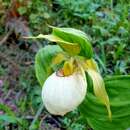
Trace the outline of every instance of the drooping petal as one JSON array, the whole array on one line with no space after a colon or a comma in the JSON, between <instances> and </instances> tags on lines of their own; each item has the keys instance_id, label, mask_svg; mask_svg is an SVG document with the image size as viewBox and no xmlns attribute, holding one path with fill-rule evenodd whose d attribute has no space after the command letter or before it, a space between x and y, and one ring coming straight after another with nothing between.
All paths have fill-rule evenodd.
<instances>
[{"instance_id":1,"label":"drooping petal","mask_svg":"<svg viewBox=\"0 0 130 130\"><path fill-rule=\"evenodd\" d=\"M108 113L110 120L112 117L112 113L111 112L109 99L108 95L106 91L104 82L100 74L97 72L91 69L88 69L87 71L93 82L93 89L95 94L99 99L99 100L106 105Z\"/></svg>"}]
</instances>

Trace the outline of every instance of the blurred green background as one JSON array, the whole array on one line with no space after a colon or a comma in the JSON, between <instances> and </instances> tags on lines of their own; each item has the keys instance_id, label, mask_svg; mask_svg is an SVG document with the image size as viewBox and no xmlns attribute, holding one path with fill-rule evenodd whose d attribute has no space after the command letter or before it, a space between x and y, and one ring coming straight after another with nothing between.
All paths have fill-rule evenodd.
<instances>
[{"instance_id":1,"label":"blurred green background","mask_svg":"<svg viewBox=\"0 0 130 130\"><path fill-rule=\"evenodd\" d=\"M61 27L71 27L82 30L88 34L91 38L92 44L95 52L94 57L98 64L100 68L101 72L103 76L111 75L130 74L130 1L128 0L0 0L0 130L87 130L92 130L87 123L79 114L78 109L68 114L64 117L54 116L49 114L45 109L40 107L41 101L41 88L36 79L35 74L34 65L35 55L39 48L43 47L50 43L44 40L26 40L22 37L26 36L37 35L41 33L43 34L47 34L51 32L51 29L47 26L50 25Z\"/></svg>"}]
</instances>

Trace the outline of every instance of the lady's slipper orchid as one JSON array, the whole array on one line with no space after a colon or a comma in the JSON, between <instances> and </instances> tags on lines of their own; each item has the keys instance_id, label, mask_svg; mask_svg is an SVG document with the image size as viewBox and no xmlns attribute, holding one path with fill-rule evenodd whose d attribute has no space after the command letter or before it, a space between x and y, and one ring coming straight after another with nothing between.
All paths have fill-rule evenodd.
<instances>
[{"instance_id":1,"label":"lady's slipper orchid","mask_svg":"<svg viewBox=\"0 0 130 130\"><path fill-rule=\"evenodd\" d=\"M42 53L39 52L39 56L37 56L36 64L38 65L37 70L37 76L39 80L41 85L44 83L42 93L42 97L44 101L44 103L48 111L53 114L58 115L63 115L70 111L71 111L77 107L83 100L85 96L86 92L87 83L86 82L85 77L90 77L92 81L93 87L93 91L98 100L106 106L108 112L109 118L111 120L112 116L110 105L109 97L105 88L105 85L103 79L100 74L99 68L98 68L97 64L93 58L93 52L90 40L89 39L86 34L78 30L70 28L63 28L51 27L52 29L53 30L51 34L47 35L43 35L41 34L35 37L28 37L31 38L43 38L47 39L52 42L56 42L59 46L58 47L55 51L49 47L44 50L41 51ZM58 70L62 66L64 76L62 78L61 76L56 74L56 72L54 73L49 77L48 76L50 75L52 71L54 71ZM41 61L41 65L39 61L43 59L43 57L45 58L48 64L44 64L46 63ZM45 77L44 79L41 74L39 74L41 70L44 72ZM77 70L83 72L81 73L75 73ZM48 67L49 64L52 64L52 66ZM46 65L45 71L44 71L43 66L45 67ZM46 77L47 77L49 78L45 81ZM87 72L88 76L85 75ZM49 58L49 63L48 61ZM41 69L38 68L43 68ZM46 72L47 69L47 74Z\"/></svg>"}]
</instances>

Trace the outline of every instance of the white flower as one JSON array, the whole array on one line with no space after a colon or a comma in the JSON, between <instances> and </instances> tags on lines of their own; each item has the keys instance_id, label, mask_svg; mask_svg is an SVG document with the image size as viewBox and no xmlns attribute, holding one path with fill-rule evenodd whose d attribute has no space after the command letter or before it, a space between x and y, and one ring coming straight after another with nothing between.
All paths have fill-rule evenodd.
<instances>
[{"instance_id":1,"label":"white flower","mask_svg":"<svg viewBox=\"0 0 130 130\"><path fill-rule=\"evenodd\" d=\"M63 77L58 76L56 72L49 76L48 78L45 82L43 86L42 93L42 97L44 104L46 108L51 114L58 115L62 115L62 116L78 107L80 103L84 100L86 93L87 89L87 85L85 77L79 72L76 72L71 75Z\"/></svg>"}]
</instances>

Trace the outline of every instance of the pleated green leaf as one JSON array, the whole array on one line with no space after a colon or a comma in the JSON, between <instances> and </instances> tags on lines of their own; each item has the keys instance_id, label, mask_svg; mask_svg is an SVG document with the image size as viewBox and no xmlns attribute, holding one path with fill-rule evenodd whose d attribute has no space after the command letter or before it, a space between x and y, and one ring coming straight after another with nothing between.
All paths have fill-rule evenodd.
<instances>
[{"instance_id":1,"label":"pleated green leaf","mask_svg":"<svg viewBox=\"0 0 130 130\"><path fill-rule=\"evenodd\" d=\"M62 50L59 46L55 45L49 45L45 47L41 49L40 49L36 55L35 60L35 66L36 76L41 86L43 86L43 84L46 79L53 71L52 64L54 56L58 55L57 54L62 52Z\"/></svg>"},{"instance_id":2,"label":"pleated green leaf","mask_svg":"<svg viewBox=\"0 0 130 130\"><path fill-rule=\"evenodd\" d=\"M105 79L105 85L107 93L108 93L111 107L112 115L112 121L109 120L107 116L107 111L105 108L105 107L92 92L90 88L89 92L87 94L85 99L79 108L82 114L86 119L91 127L95 130L127 130L127 128L130 128L130 76L116 76L112 77ZM91 82L89 80L88 84L89 88L91 86Z\"/></svg>"}]
</instances>

